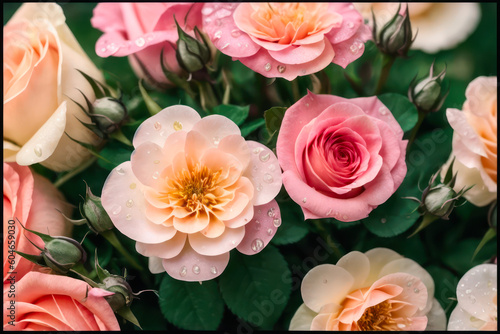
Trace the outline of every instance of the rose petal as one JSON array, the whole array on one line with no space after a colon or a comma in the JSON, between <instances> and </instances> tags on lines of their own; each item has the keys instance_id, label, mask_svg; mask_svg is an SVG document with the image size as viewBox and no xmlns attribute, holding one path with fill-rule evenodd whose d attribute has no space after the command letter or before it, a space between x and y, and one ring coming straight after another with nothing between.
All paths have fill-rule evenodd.
<instances>
[{"instance_id":1,"label":"rose petal","mask_svg":"<svg viewBox=\"0 0 500 334\"><path fill-rule=\"evenodd\" d=\"M305 304L301 304L301 305L297 310L292 318L290 322L289 331L310 330L312 322L314 318L317 314L308 308Z\"/></svg>"},{"instance_id":2,"label":"rose petal","mask_svg":"<svg viewBox=\"0 0 500 334\"><path fill-rule=\"evenodd\" d=\"M209 238L205 237L202 233L189 234L189 242L193 250L202 255L211 256L221 255L222 254L228 252L236 247L240 243L244 236L245 232L245 227L240 227L238 228L226 228L222 234L218 237L214 238Z\"/></svg>"},{"instance_id":3,"label":"rose petal","mask_svg":"<svg viewBox=\"0 0 500 334\"><path fill-rule=\"evenodd\" d=\"M370 272L370 262L368 257L364 254L357 251L353 251L340 258L336 265L343 268L350 273L354 280L352 285L351 290L353 290L365 287L364 283Z\"/></svg>"},{"instance_id":4,"label":"rose petal","mask_svg":"<svg viewBox=\"0 0 500 334\"><path fill-rule=\"evenodd\" d=\"M447 321L446 314L437 299L433 298L432 308L426 315L428 320L427 324L426 331L442 331L446 330Z\"/></svg>"},{"instance_id":5,"label":"rose petal","mask_svg":"<svg viewBox=\"0 0 500 334\"><path fill-rule=\"evenodd\" d=\"M171 259L164 259L162 263L167 273L172 277L179 280L188 281L203 281L212 279L218 276L223 272L227 265L229 260L229 252L214 256L207 256L201 255L192 249L188 242L179 255Z\"/></svg>"},{"instance_id":6,"label":"rose petal","mask_svg":"<svg viewBox=\"0 0 500 334\"><path fill-rule=\"evenodd\" d=\"M370 273L365 282L364 285L370 285L374 283L380 276L381 278L380 272L386 264L395 260L401 259L404 257L392 250L387 248L378 248L374 248L364 253L370 261Z\"/></svg>"},{"instance_id":7,"label":"rose petal","mask_svg":"<svg viewBox=\"0 0 500 334\"><path fill-rule=\"evenodd\" d=\"M221 140L225 137L231 135L237 135L242 136L239 127L233 122L229 119L223 116L219 115L210 115L205 117L195 124L191 130L199 132L203 135L212 143L214 147L217 147Z\"/></svg>"},{"instance_id":8,"label":"rose petal","mask_svg":"<svg viewBox=\"0 0 500 334\"><path fill-rule=\"evenodd\" d=\"M275 234L279 225L281 225L281 216L279 207L276 201L274 199L268 203L263 205L254 207L254 217L249 223L245 225L245 235L237 247L238 251L247 255L253 255L265 248Z\"/></svg>"},{"instance_id":9,"label":"rose petal","mask_svg":"<svg viewBox=\"0 0 500 334\"><path fill-rule=\"evenodd\" d=\"M301 64L309 62L314 60L321 55L325 48L325 42L326 41L322 40L316 43L297 46L292 45L285 49L278 51L274 51L270 50L269 55L279 62L286 64Z\"/></svg>"},{"instance_id":10,"label":"rose petal","mask_svg":"<svg viewBox=\"0 0 500 334\"><path fill-rule=\"evenodd\" d=\"M162 259L157 257L151 256L153 257L149 257L148 262L148 267L151 273L156 274L160 273L165 272L165 270L162 264Z\"/></svg>"},{"instance_id":11,"label":"rose petal","mask_svg":"<svg viewBox=\"0 0 500 334\"><path fill-rule=\"evenodd\" d=\"M179 232L177 232L172 238L163 242L156 244L147 244L139 242L136 242L136 248L137 252L147 257L170 258L177 256L183 248L186 241L186 234Z\"/></svg>"}]
</instances>

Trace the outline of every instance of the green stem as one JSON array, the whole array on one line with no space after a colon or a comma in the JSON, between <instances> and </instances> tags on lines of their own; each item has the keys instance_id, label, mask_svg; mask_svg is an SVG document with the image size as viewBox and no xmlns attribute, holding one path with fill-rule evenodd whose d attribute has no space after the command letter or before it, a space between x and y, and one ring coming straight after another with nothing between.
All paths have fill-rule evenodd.
<instances>
[{"instance_id":1,"label":"green stem","mask_svg":"<svg viewBox=\"0 0 500 334\"><path fill-rule=\"evenodd\" d=\"M120 242L116 236L113 230L109 230L100 234L116 249L126 258L131 266L140 271L144 270L142 266L130 255Z\"/></svg>"},{"instance_id":2,"label":"green stem","mask_svg":"<svg viewBox=\"0 0 500 334\"><path fill-rule=\"evenodd\" d=\"M409 147L411 146L415 139L421 125L422 124L426 114L420 111L418 111L418 119L416 125L414 126L410 135L409 141L407 147L407 152L409 152Z\"/></svg>"},{"instance_id":3,"label":"green stem","mask_svg":"<svg viewBox=\"0 0 500 334\"><path fill-rule=\"evenodd\" d=\"M320 220L312 220L313 224L315 225L318 230L320 236L324 239L328 246L332 249L334 253L337 258L336 260L340 259L344 254L343 253L337 246L324 226Z\"/></svg>"},{"instance_id":4,"label":"green stem","mask_svg":"<svg viewBox=\"0 0 500 334\"><path fill-rule=\"evenodd\" d=\"M384 64L381 70L381 75L380 75L374 95L378 95L381 91L387 80L391 69L394 62L396 58L393 56L384 55Z\"/></svg>"},{"instance_id":5,"label":"green stem","mask_svg":"<svg viewBox=\"0 0 500 334\"><path fill-rule=\"evenodd\" d=\"M54 186L57 188L61 187L63 184L69 180L89 167L97 160L97 156L93 156L81 165L75 169L65 174L58 179L54 182Z\"/></svg>"}]
</instances>

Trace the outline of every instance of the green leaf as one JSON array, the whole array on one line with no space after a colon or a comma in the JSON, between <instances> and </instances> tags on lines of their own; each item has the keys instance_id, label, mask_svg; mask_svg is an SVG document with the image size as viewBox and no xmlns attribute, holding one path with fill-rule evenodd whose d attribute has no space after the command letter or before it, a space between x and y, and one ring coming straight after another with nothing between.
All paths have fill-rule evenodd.
<instances>
[{"instance_id":1,"label":"green leaf","mask_svg":"<svg viewBox=\"0 0 500 334\"><path fill-rule=\"evenodd\" d=\"M240 106L232 105L226 104L228 105L219 105L213 108L212 108L211 112L215 114L223 115L231 120L239 126L245 121L248 116L249 110L249 106Z\"/></svg>"},{"instance_id":2,"label":"green leaf","mask_svg":"<svg viewBox=\"0 0 500 334\"><path fill-rule=\"evenodd\" d=\"M99 152L101 156L110 162L107 162L102 160L98 160L98 164L99 166L108 170L111 170L120 164L126 161L130 160L132 151L123 147L124 146L120 143L115 142L111 142L107 145Z\"/></svg>"},{"instance_id":3,"label":"green leaf","mask_svg":"<svg viewBox=\"0 0 500 334\"><path fill-rule=\"evenodd\" d=\"M425 268L432 277L434 281L435 285L435 289L434 296L440 303L443 308L447 314L448 318L451 312L455 307L456 301L449 298L456 298L456 289L459 279L452 273L448 270L435 265Z\"/></svg>"},{"instance_id":4,"label":"green leaf","mask_svg":"<svg viewBox=\"0 0 500 334\"><path fill-rule=\"evenodd\" d=\"M468 238L452 245L446 250L442 256L443 262L458 272L461 277L471 268L488 260L497 253L496 248L497 244L493 242L485 244L473 259L472 258L475 250L480 240L475 238Z\"/></svg>"},{"instance_id":5,"label":"green leaf","mask_svg":"<svg viewBox=\"0 0 500 334\"><path fill-rule=\"evenodd\" d=\"M220 289L224 300L231 311L236 315L262 329L272 329L286 305L291 291L291 281L287 280L291 274L286 261L275 247L269 245L258 254L249 256L236 252L231 252L231 259L226 269L220 277Z\"/></svg>"},{"instance_id":6,"label":"green leaf","mask_svg":"<svg viewBox=\"0 0 500 334\"><path fill-rule=\"evenodd\" d=\"M182 329L191 330L216 330L221 322L224 310L224 304L215 281L205 281L201 284L198 282L188 282L176 280L165 274L160 286L159 293L159 302L162 313L169 322Z\"/></svg>"},{"instance_id":7,"label":"green leaf","mask_svg":"<svg viewBox=\"0 0 500 334\"><path fill-rule=\"evenodd\" d=\"M414 104L409 101L408 98L402 95L394 93L387 93L379 96L378 97L382 102L391 112L398 122L402 128L404 132L411 130L416 124L418 120L418 113L417 109Z\"/></svg>"},{"instance_id":8,"label":"green leaf","mask_svg":"<svg viewBox=\"0 0 500 334\"><path fill-rule=\"evenodd\" d=\"M420 217L418 212L412 212L418 205L410 200L402 198L400 191L397 191L389 200L372 211L367 218L362 220L363 223L369 231L378 236L383 237L392 237L403 233L409 229L417 220Z\"/></svg>"},{"instance_id":9,"label":"green leaf","mask_svg":"<svg viewBox=\"0 0 500 334\"><path fill-rule=\"evenodd\" d=\"M279 131L283 119L287 108L283 107L272 107L264 112L264 116L266 124L267 132L268 130L269 135L273 135L276 131Z\"/></svg>"},{"instance_id":10,"label":"green leaf","mask_svg":"<svg viewBox=\"0 0 500 334\"><path fill-rule=\"evenodd\" d=\"M139 80L139 88L144 101L149 112L152 116L156 114L163 109L152 99L144 88L142 84L142 80Z\"/></svg>"},{"instance_id":11,"label":"green leaf","mask_svg":"<svg viewBox=\"0 0 500 334\"><path fill-rule=\"evenodd\" d=\"M241 127L241 133L244 138L265 124L265 120L261 118L262 119L257 119L252 121L245 124Z\"/></svg>"},{"instance_id":12,"label":"green leaf","mask_svg":"<svg viewBox=\"0 0 500 334\"><path fill-rule=\"evenodd\" d=\"M272 238L271 242L276 245L282 245L294 243L299 241L306 236L309 231L308 226L309 222L304 221L303 213L302 215L299 210L294 210L293 211L291 207L287 207L281 211L281 217L282 223L277 230L275 236Z\"/></svg>"}]
</instances>

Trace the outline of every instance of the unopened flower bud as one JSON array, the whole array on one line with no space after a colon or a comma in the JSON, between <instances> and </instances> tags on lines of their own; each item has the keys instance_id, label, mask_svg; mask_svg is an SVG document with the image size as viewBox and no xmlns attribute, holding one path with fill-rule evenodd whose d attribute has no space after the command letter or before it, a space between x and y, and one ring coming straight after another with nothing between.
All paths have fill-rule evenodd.
<instances>
[{"instance_id":1,"label":"unopened flower bud","mask_svg":"<svg viewBox=\"0 0 500 334\"><path fill-rule=\"evenodd\" d=\"M60 237L54 237L49 241L45 243L45 249L43 250L41 255L46 265L59 274L65 274L78 263L82 263L86 261L86 252L76 240L66 237L58 236Z\"/></svg>"},{"instance_id":2,"label":"unopened flower bud","mask_svg":"<svg viewBox=\"0 0 500 334\"><path fill-rule=\"evenodd\" d=\"M404 15L399 15L400 7L399 5L398 10L392 19L384 25L377 34L377 29L375 17L373 13L373 22L374 26L373 31L373 37L379 49L384 53L393 56L405 57L414 39L412 39L412 30L408 12L408 5Z\"/></svg>"},{"instance_id":3,"label":"unopened flower bud","mask_svg":"<svg viewBox=\"0 0 500 334\"><path fill-rule=\"evenodd\" d=\"M104 97L94 101L90 117L92 118L93 123L97 126L99 130L105 134L110 134L118 130L120 126L123 122L127 116L127 112L126 108L123 103L119 100L111 97Z\"/></svg>"},{"instance_id":4,"label":"unopened flower bud","mask_svg":"<svg viewBox=\"0 0 500 334\"><path fill-rule=\"evenodd\" d=\"M427 112L434 112L440 109L446 98L449 91L442 95L442 82L447 70L445 69L435 76L433 75L434 69L434 62L430 68L429 76L418 82L414 79L410 85L408 92L408 96L411 102L415 104L420 111Z\"/></svg>"},{"instance_id":5,"label":"unopened flower bud","mask_svg":"<svg viewBox=\"0 0 500 334\"><path fill-rule=\"evenodd\" d=\"M457 193L451 188L445 185L441 184L429 190L424 200L424 205L427 212L436 216L441 217L447 217L454 207L454 201L457 197Z\"/></svg>"},{"instance_id":6,"label":"unopened flower bud","mask_svg":"<svg viewBox=\"0 0 500 334\"><path fill-rule=\"evenodd\" d=\"M190 73L203 69L206 64L210 61L211 56L210 49L206 40L195 26L195 32L202 41L201 42L197 39L185 33L176 21L179 38L177 42L176 58L181 68Z\"/></svg>"},{"instance_id":7,"label":"unopened flower bud","mask_svg":"<svg viewBox=\"0 0 500 334\"><path fill-rule=\"evenodd\" d=\"M109 216L102 206L101 199L93 194L88 186L86 186L86 197L84 203L80 207L82 216L84 216L90 229L96 233L101 233L112 229L114 226Z\"/></svg>"},{"instance_id":8,"label":"unopened flower bud","mask_svg":"<svg viewBox=\"0 0 500 334\"><path fill-rule=\"evenodd\" d=\"M111 275L103 279L102 283L98 285L101 288L114 293L115 294L105 297L105 298L115 312L123 307L127 307L131 304L134 297L132 289L128 283L127 283L125 278L117 275Z\"/></svg>"}]
</instances>

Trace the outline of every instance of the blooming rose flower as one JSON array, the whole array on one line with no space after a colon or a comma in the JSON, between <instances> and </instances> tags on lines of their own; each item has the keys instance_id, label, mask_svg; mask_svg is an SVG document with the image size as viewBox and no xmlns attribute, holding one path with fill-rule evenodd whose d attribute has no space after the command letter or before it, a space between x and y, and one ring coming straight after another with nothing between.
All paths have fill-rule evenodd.
<instances>
[{"instance_id":1,"label":"blooming rose flower","mask_svg":"<svg viewBox=\"0 0 500 334\"><path fill-rule=\"evenodd\" d=\"M214 44L220 51L266 77L281 77L289 80L320 71L333 62L344 68L363 54L364 44L371 36L370 29L364 24L361 16L350 3L206 3L202 11L204 20L204 28Z\"/></svg>"},{"instance_id":2,"label":"blooming rose flower","mask_svg":"<svg viewBox=\"0 0 500 334\"><path fill-rule=\"evenodd\" d=\"M429 273L413 260L405 258L388 248L375 248L363 254L357 251L351 252L341 258L336 265L325 264L315 267L305 275L301 287L303 303L296 312L290 323L290 330L415 330L441 330L446 328L446 316L438 301L434 297L434 282Z\"/></svg>"},{"instance_id":3,"label":"blooming rose flower","mask_svg":"<svg viewBox=\"0 0 500 334\"><path fill-rule=\"evenodd\" d=\"M270 240L281 223L279 209L274 198L282 187L281 171L277 159L271 150L257 142L244 140L237 125L223 116L213 115L201 119L198 113L190 107L177 105L166 108L140 125L133 139L134 150L130 161L124 162L112 171L105 183L102 192L102 203L117 229L127 236L137 241L136 248L139 253L149 257L149 269L154 273L165 271L174 278L187 281L200 281L212 279L222 273L228 263L230 250L237 248L240 252L250 255L259 252Z\"/></svg>"},{"instance_id":4,"label":"blooming rose flower","mask_svg":"<svg viewBox=\"0 0 500 334\"><path fill-rule=\"evenodd\" d=\"M458 172L457 179L454 189L458 191L463 188L475 185L463 196L476 206L485 206L497 198L497 77L478 77L469 84L466 90L466 100L461 111L453 108L448 108L446 112L448 120L454 131L452 145L452 154L442 170L443 176L446 172L451 161L454 157L453 172Z\"/></svg>"},{"instance_id":5,"label":"blooming rose flower","mask_svg":"<svg viewBox=\"0 0 500 334\"><path fill-rule=\"evenodd\" d=\"M397 189L406 175L405 152L407 141L402 139L403 131L389 110L375 97L348 99L330 95L317 95L310 93L289 108L285 114L277 141L277 153L280 164L283 169L283 183L290 197L301 206L306 219L330 217L343 221L353 221L366 218L372 209L385 202Z\"/></svg>"},{"instance_id":6,"label":"blooming rose flower","mask_svg":"<svg viewBox=\"0 0 500 334\"><path fill-rule=\"evenodd\" d=\"M65 23L65 17L61 8L56 3L24 3L5 26L3 31L4 67L3 77L4 89L4 144L3 153L5 161L15 161L21 165L29 165L39 163L55 171L64 171L74 168L90 156L88 150L70 139L65 133L80 141L94 144L99 138L78 121L90 122L88 118L74 101L86 106L85 100L80 91L92 102L95 98L92 88L79 70L100 81L104 81L102 75L85 53Z\"/></svg>"},{"instance_id":7,"label":"blooming rose flower","mask_svg":"<svg viewBox=\"0 0 500 334\"><path fill-rule=\"evenodd\" d=\"M65 331L91 331L100 330L105 331L120 330L118 322L111 307L104 297L114 293L97 288L92 288L84 281L64 276L44 274L37 272L30 272L16 283L15 297L9 297L9 290L4 288L4 305L3 330ZM15 306L14 317L9 317L12 313L7 309L13 302Z\"/></svg>"},{"instance_id":8,"label":"blooming rose flower","mask_svg":"<svg viewBox=\"0 0 500 334\"><path fill-rule=\"evenodd\" d=\"M129 60L134 71L138 77L146 79L151 83L169 83L162 70L160 57L163 49L163 60L168 70L178 74L182 71L176 59L175 45L178 38L177 28L174 17L185 32L194 36L193 30L195 26L202 30L201 9L204 3L100 3L95 7L91 21L92 26L105 33L97 41L95 49L98 56L103 57L114 56L118 57L129 56Z\"/></svg>"},{"instance_id":9,"label":"blooming rose flower","mask_svg":"<svg viewBox=\"0 0 500 334\"><path fill-rule=\"evenodd\" d=\"M418 49L430 53L435 53L441 50L450 49L462 42L474 31L478 24L481 16L479 3L442 3L409 3L408 8L412 30L416 38L411 47L413 49ZM381 26L388 22L394 15L398 7L399 3L380 2L382 3L354 3L355 8L361 13L366 20L372 21L372 9L373 9L377 23ZM406 7L402 3L401 14L403 14ZM460 25L454 24L461 21Z\"/></svg>"},{"instance_id":10,"label":"blooming rose flower","mask_svg":"<svg viewBox=\"0 0 500 334\"><path fill-rule=\"evenodd\" d=\"M35 267L33 263L12 252L14 245L16 250L29 254L37 254L41 252L29 242L28 238L42 249L44 245L43 241L37 236L24 230L18 223L17 219L28 229L56 236L69 236L73 226L68 224L58 210L70 217L72 208L65 201L61 193L45 178L30 171L29 167L20 166L14 163L3 163L4 176L3 191L4 196L3 209L3 279L4 285L10 276L7 272L15 272L16 281ZM13 262L10 256L14 255Z\"/></svg>"},{"instance_id":11,"label":"blooming rose flower","mask_svg":"<svg viewBox=\"0 0 500 334\"><path fill-rule=\"evenodd\" d=\"M469 270L459 281L457 287L457 296L458 304L451 314L448 324L448 330L497 330L497 264L481 264Z\"/></svg>"}]
</instances>

